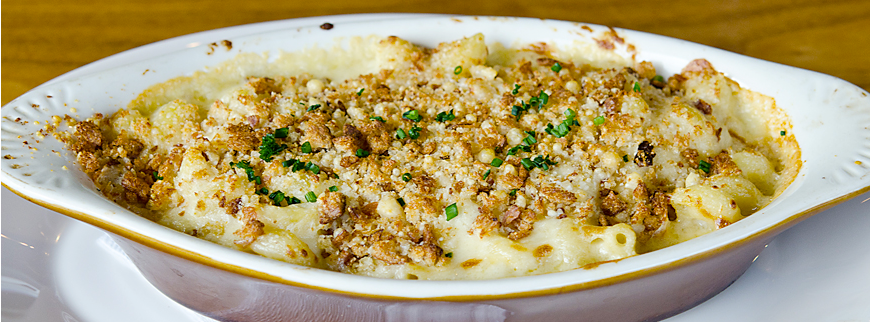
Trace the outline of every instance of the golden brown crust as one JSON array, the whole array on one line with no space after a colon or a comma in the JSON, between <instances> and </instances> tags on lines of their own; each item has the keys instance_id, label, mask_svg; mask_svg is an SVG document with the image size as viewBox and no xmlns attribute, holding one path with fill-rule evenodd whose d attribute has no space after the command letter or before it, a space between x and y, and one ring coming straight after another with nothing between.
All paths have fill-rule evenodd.
<instances>
[{"instance_id":1,"label":"golden brown crust","mask_svg":"<svg viewBox=\"0 0 870 322\"><path fill-rule=\"evenodd\" d=\"M226 129L230 136L227 145L229 148L243 153L247 153L258 148L260 143L258 138L255 134L254 130L249 124L239 124L231 124Z\"/></svg>"},{"instance_id":2,"label":"golden brown crust","mask_svg":"<svg viewBox=\"0 0 870 322\"><path fill-rule=\"evenodd\" d=\"M318 199L320 214L319 222L322 224L328 224L342 215L345 204L344 197L341 193L335 192L324 192Z\"/></svg>"},{"instance_id":3,"label":"golden brown crust","mask_svg":"<svg viewBox=\"0 0 870 322\"><path fill-rule=\"evenodd\" d=\"M720 174L726 176L735 175L739 175L741 171L738 166L734 163L729 154L723 151L711 159L711 174Z\"/></svg>"},{"instance_id":4,"label":"golden brown crust","mask_svg":"<svg viewBox=\"0 0 870 322\"><path fill-rule=\"evenodd\" d=\"M232 233L239 238L233 242L240 247L247 247L255 241L259 236L263 235L264 231L263 229L265 225L257 219L256 209L252 207L244 207L242 210L242 216L241 220L244 227Z\"/></svg>"}]
</instances>

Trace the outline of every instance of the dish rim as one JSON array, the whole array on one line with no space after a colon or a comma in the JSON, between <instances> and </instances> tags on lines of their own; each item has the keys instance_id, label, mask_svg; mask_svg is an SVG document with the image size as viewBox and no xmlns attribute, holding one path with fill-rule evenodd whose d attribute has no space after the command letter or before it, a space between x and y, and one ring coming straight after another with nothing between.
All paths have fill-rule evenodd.
<instances>
[{"instance_id":1,"label":"dish rim","mask_svg":"<svg viewBox=\"0 0 870 322\"><path fill-rule=\"evenodd\" d=\"M583 269L540 275L481 281L412 281L381 279L333 272L286 264L273 266L293 266L288 272L304 272L314 270L333 278L359 280L357 283L367 284L366 280L391 285L401 288L408 286L442 289L460 284L469 284L464 288L477 289L493 282L515 284L524 281L532 281L524 284L535 285L534 281L551 279L555 276L568 278L588 271L629 262L640 268L628 269L628 273L617 274L604 279L596 278L581 283L567 282L560 285L549 285L519 292L502 292L498 294L475 294L480 292L468 292L450 295L442 290L442 296L404 296L373 294L379 292L357 292L328 287L323 287L266 273L263 269L258 270L236 265L204 255L214 253L215 249L193 242L186 244L198 247L203 246L198 252L193 249L186 249L165 241L158 240L127 227L122 227L111 221L96 215L68 208L40 194L33 196L27 184L9 172L5 160L2 175L2 184L15 193L31 201L74 218L172 255L236 273L279 283L331 292L382 299L405 300L436 300L467 301L501 299L531 296L540 296L600 287L652 275L684 266L732 249L760 236L780 231L806 217L864 192L870 190L866 174L858 180L858 184L849 185L841 192L827 200L781 219L772 225L762 225L761 229L756 229L729 237L731 241L724 243L719 242L713 243L712 233L691 241L652 253L625 259L613 264L603 264L592 270ZM760 62L755 59L701 45L692 44L671 38L622 29L614 29L627 39L636 38L648 38L678 42L709 51L718 56L723 55L734 59ZM580 24L550 20L524 18L482 17L497 23L509 20L515 24L532 24L537 22L562 24L583 25L603 31L607 27L590 24ZM785 68L808 77L832 81L843 87L855 86L829 76L772 63L764 62L781 69ZM804 166L787 191L799 189L807 184L800 176L806 176L805 170L811 157L803 154ZM40 86L3 107L4 114L10 110L10 106L29 95L35 95L46 86ZM416 23L420 23L420 18L402 18L394 20L388 20L380 23L395 24L412 20ZM460 16L458 17L440 17L423 19L446 21L479 18ZM687 256L668 256L659 253L664 251L668 254L686 251ZM235 250L209 243L219 248L218 253ZM743 220L731 226L752 226ZM653 263L642 264L637 258L644 257L644 261ZM707 242L705 247L698 240L702 238ZM858 93L866 96L866 92L858 88ZM350 22L347 24L365 24L365 22ZM785 199L788 195L784 194L776 200ZM306 29L318 28L315 24ZM725 239L720 232L716 236ZM656 257L665 259L655 261ZM164 56L155 56L152 60ZM760 212L771 207L773 203Z\"/></svg>"}]
</instances>

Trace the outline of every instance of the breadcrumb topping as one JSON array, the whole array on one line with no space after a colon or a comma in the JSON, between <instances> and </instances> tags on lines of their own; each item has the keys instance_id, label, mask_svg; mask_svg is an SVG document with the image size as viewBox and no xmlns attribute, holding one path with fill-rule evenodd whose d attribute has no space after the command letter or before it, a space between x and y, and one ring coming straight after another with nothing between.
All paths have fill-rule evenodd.
<instances>
[{"instance_id":1,"label":"breadcrumb topping","mask_svg":"<svg viewBox=\"0 0 870 322\"><path fill-rule=\"evenodd\" d=\"M762 207L789 182L782 169L795 166L786 149L769 134L780 131L780 122L745 119L746 111L776 113L771 99L743 90L703 60L692 61L683 72L664 79L649 61L608 69L570 59L575 53L542 44L531 49L488 49L481 34L428 49L392 36L374 44L382 70L340 80L306 74L265 74L220 80L232 85L204 103L190 100L188 94L160 99L162 90L148 90L130 107L104 119L101 115L76 124L67 142L83 168L107 197L150 219L195 236L279 260L338 271L383 277L439 279L488 278L547 273L625 257L671 245L732 223ZM169 88L196 81L173 80L155 88ZM606 53L615 45L608 42L595 50ZM694 228L689 220L710 222ZM721 198L724 210L713 210Z\"/></svg>"}]
</instances>

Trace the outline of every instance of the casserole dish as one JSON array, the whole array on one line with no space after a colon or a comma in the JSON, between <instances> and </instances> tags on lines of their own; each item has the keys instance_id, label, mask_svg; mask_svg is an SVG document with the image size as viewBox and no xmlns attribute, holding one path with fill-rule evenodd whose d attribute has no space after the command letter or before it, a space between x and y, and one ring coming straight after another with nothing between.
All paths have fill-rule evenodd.
<instances>
[{"instance_id":1,"label":"casserole dish","mask_svg":"<svg viewBox=\"0 0 870 322\"><path fill-rule=\"evenodd\" d=\"M636 59L653 61L663 75L670 75L695 58L704 57L742 86L773 97L792 118L793 132L802 148L804 165L794 182L780 197L754 215L724 229L663 250L587 269L537 276L488 281L440 282L379 280L299 267L234 251L180 234L137 216L102 198L57 141L36 133L52 115L87 116L97 112L108 113L122 107L147 86L221 62L240 52L263 52L276 49L295 50L315 43L328 44L333 37L371 34L396 35L427 46L479 32L501 43L587 40L597 32L606 31L606 27L529 19L460 17L386 21L337 25L329 32L314 26L232 39L232 50L205 45L97 74L39 88L3 107L3 185L31 200L107 230L119 237L119 243L149 280L172 299L218 319L259 321L295 319L360 320L456 319L492 320L540 318L576 319L579 313L585 320L654 319L676 313L717 293L738 277L771 238L800 219L868 189L868 131L870 102L865 91L832 77L765 62L669 38L619 30L620 35L636 47Z\"/></svg>"}]
</instances>

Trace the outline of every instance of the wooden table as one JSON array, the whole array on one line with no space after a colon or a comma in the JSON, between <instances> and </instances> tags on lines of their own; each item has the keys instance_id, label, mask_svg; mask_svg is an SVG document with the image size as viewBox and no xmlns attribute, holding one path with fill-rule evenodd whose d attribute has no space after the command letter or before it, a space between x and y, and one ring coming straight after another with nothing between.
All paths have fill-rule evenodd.
<instances>
[{"instance_id":1,"label":"wooden table","mask_svg":"<svg viewBox=\"0 0 870 322\"><path fill-rule=\"evenodd\" d=\"M164 39L195 32L249 23L310 16L357 13L408 12L539 17L593 23L644 31L684 39L767 60L817 71L839 77L870 91L870 0L818 1L696 1L677 3L673 1L553 0L521 1L405 1L401 0L337 1L276 1L251 0L241 1L107 0L77 1L49 0L2 0L2 104L7 102L36 86L66 72L109 55Z\"/></svg>"}]
</instances>

